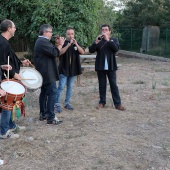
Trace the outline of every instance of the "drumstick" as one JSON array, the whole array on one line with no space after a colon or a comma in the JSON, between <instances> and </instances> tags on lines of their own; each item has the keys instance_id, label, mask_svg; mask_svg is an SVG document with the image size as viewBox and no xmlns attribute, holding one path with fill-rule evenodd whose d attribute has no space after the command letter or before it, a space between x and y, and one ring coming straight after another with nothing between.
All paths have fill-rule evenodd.
<instances>
[{"instance_id":1,"label":"drumstick","mask_svg":"<svg viewBox=\"0 0 170 170\"><path fill-rule=\"evenodd\" d=\"M25 60L28 60L30 65L34 68L36 67L29 61L29 60L24 57Z\"/></svg>"},{"instance_id":2,"label":"drumstick","mask_svg":"<svg viewBox=\"0 0 170 170\"><path fill-rule=\"evenodd\" d=\"M7 72L8 70L7 76L8 74L8 82L9 80L9 66L8 68ZM8 67L9 65L9 55L8 57Z\"/></svg>"},{"instance_id":3,"label":"drumstick","mask_svg":"<svg viewBox=\"0 0 170 170\"><path fill-rule=\"evenodd\" d=\"M37 79L27 78L23 78L20 80L35 80Z\"/></svg>"}]
</instances>

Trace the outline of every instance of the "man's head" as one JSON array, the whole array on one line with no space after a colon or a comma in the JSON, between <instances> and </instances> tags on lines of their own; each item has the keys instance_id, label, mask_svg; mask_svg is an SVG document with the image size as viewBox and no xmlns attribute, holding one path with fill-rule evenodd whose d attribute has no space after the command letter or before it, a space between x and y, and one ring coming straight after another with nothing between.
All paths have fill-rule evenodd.
<instances>
[{"instance_id":1,"label":"man's head","mask_svg":"<svg viewBox=\"0 0 170 170\"><path fill-rule=\"evenodd\" d=\"M2 21L0 27L0 28L2 32L2 34L5 34L6 38L9 39L14 36L16 29L15 24L10 20L6 19Z\"/></svg>"},{"instance_id":2,"label":"man's head","mask_svg":"<svg viewBox=\"0 0 170 170\"><path fill-rule=\"evenodd\" d=\"M74 38L75 34L75 32L74 28L70 27L69 26L66 30L66 39L68 40L72 40L70 39Z\"/></svg>"},{"instance_id":3,"label":"man's head","mask_svg":"<svg viewBox=\"0 0 170 170\"><path fill-rule=\"evenodd\" d=\"M47 24L43 24L43 26L42 24L39 31L39 35L42 36L46 37L50 40L53 34L52 31L53 27L51 25Z\"/></svg>"},{"instance_id":4,"label":"man's head","mask_svg":"<svg viewBox=\"0 0 170 170\"><path fill-rule=\"evenodd\" d=\"M105 24L101 26L101 34L106 34L110 36L111 34L111 27L109 25Z\"/></svg>"}]
</instances>

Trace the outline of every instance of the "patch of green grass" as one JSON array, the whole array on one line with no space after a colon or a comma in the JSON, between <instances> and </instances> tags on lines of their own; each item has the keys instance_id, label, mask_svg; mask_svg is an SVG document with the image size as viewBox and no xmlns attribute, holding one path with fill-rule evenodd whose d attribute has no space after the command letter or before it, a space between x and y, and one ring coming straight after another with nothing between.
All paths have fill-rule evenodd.
<instances>
[{"instance_id":1,"label":"patch of green grass","mask_svg":"<svg viewBox=\"0 0 170 170\"><path fill-rule=\"evenodd\" d=\"M104 160L100 159L98 160L98 164L102 165L103 163L104 165Z\"/></svg>"},{"instance_id":2,"label":"patch of green grass","mask_svg":"<svg viewBox=\"0 0 170 170\"><path fill-rule=\"evenodd\" d=\"M116 169L120 169L119 170L123 169L123 165L116 165Z\"/></svg>"},{"instance_id":3,"label":"patch of green grass","mask_svg":"<svg viewBox=\"0 0 170 170\"><path fill-rule=\"evenodd\" d=\"M162 144L162 148L163 150L167 150L168 148L169 147L165 144Z\"/></svg>"},{"instance_id":4,"label":"patch of green grass","mask_svg":"<svg viewBox=\"0 0 170 170\"><path fill-rule=\"evenodd\" d=\"M141 80L136 80L138 81L133 82L133 84L145 84L145 82Z\"/></svg>"},{"instance_id":5,"label":"patch of green grass","mask_svg":"<svg viewBox=\"0 0 170 170\"><path fill-rule=\"evenodd\" d=\"M168 86L170 83L170 78L167 78L163 79L163 82L161 84L165 86Z\"/></svg>"}]
</instances>

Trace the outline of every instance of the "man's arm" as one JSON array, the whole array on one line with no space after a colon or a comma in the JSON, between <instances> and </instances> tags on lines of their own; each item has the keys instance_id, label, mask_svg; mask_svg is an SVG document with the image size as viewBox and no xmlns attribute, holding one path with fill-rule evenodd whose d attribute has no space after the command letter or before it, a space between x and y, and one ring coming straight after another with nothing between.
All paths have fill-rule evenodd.
<instances>
[{"instance_id":1,"label":"man's arm","mask_svg":"<svg viewBox=\"0 0 170 170\"><path fill-rule=\"evenodd\" d=\"M98 43L102 40L98 38L102 36L100 34L89 48L89 52L92 53L96 52L98 49Z\"/></svg>"},{"instance_id":2,"label":"man's arm","mask_svg":"<svg viewBox=\"0 0 170 170\"><path fill-rule=\"evenodd\" d=\"M97 48L96 40L89 48L89 52L92 53L96 52Z\"/></svg>"},{"instance_id":3,"label":"man's arm","mask_svg":"<svg viewBox=\"0 0 170 170\"><path fill-rule=\"evenodd\" d=\"M71 43L68 43L66 47L65 45L65 47L60 49L60 55L64 54L71 45Z\"/></svg>"},{"instance_id":4,"label":"man's arm","mask_svg":"<svg viewBox=\"0 0 170 170\"><path fill-rule=\"evenodd\" d=\"M75 45L77 46L77 50L78 50L80 54L84 54L85 53L84 49L80 46L78 45L80 44Z\"/></svg>"},{"instance_id":5,"label":"man's arm","mask_svg":"<svg viewBox=\"0 0 170 170\"><path fill-rule=\"evenodd\" d=\"M60 54L59 48L58 48L51 43L46 39L45 38L38 41L40 42L37 44L37 50L46 55L50 57L55 58L59 56Z\"/></svg>"},{"instance_id":6,"label":"man's arm","mask_svg":"<svg viewBox=\"0 0 170 170\"><path fill-rule=\"evenodd\" d=\"M71 40L72 44L76 45L77 49L80 54L84 54L85 51L84 50L77 42L74 38Z\"/></svg>"},{"instance_id":7,"label":"man's arm","mask_svg":"<svg viewBox=\"0 0 170 170\"><path fill-rule=\"evenodd\" d=\"M118 39L114 38L115 39L111 39L109 42L108 40L109 47L110 47L112 51L117 52L118 51L120 47Z\"/></svg>"}]
</instances>

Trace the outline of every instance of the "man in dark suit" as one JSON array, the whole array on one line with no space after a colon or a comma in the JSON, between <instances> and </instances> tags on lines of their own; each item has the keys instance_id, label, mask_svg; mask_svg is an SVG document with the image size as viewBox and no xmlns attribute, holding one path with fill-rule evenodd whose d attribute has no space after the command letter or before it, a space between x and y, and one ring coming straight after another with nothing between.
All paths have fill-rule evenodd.
<instances>
[{"instance_id":1,"label":"man in dark suit","mask_svg":"<svg viewBox=\"0 0 170 170\"><path fill-rule=\"evenodd\" d=\"M56 61L56 57L60 56L60 51L64 43L64 38L60 37L59 43L59 47L54 46L50 41L52 37L53 33L52 32L53 27L52 26L47 24L42 24L39 31L39 36L37 40L36 41L34 49L34 57L35 65L36 69L40 72L43 78L43 84L41 88L41 92L39 97L40 111L40 121L46 120L47 118L47 124L51 124L56 125L60 124L63 121L59 121L55 115L54 110L54 105L56 98L57 92L56 81L59 79L57 62Z\"/></svg>"},{"instance_id":2,"label":"man in dark suit","mask_svg":"<svg viewBox=\"0 0 170 170\"><path fill-rule=\"evenodd\" d=\"M116 79L116 75L117 65L115 55L116 53L119 49L119 43L117 39L115 38L111 38L111 29L109 25L106 24L101 26L101 35L98 36L94 42L89 48L89 52L92 53L97 52L97 54L95 64L95 69L97 72L98 77L99 87L100 100L98 105L97 108L102 108L105 106L106 102L106 96L107 80L107 76L109 81L113 101L115 108L122 111L126 109L121 105L121 101L118 88L117 85Z\"/></svg>"}]
</instances>

